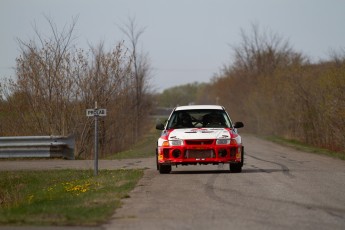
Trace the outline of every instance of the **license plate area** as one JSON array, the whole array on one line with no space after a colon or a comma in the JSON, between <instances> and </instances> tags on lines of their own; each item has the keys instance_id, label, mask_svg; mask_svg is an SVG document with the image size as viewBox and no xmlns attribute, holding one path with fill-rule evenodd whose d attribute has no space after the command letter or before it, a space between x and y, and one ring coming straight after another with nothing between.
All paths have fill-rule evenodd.
<instances>
[{"instance_id":1,"label":"license plate area","mask_svg":"<svg viewBox=\"0 0 345 230\"><path fill-rule=\"evenodd\" d=\"M202 159L207 158L214 158L215 155L213 149L187 149L185 153L185 158L189 159L194 158Z\"/></svg>"}]
</instances>

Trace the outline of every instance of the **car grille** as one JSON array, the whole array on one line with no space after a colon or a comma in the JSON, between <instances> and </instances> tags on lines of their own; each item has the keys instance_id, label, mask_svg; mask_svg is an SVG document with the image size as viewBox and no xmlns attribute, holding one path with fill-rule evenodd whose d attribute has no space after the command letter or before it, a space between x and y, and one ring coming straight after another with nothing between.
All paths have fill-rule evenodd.
<instances>
[{"instance_id":1,"label":"car grille","mask_svg":"<svg viewBox=\"0 0 345 230\"><path fill-rule=\"evenodd\" d=\"M215 140L185 140L185 144L188 145L212 145L214 141Z\"/></svg>"},{"instance_id":2,"label":"car grille","mask_svg":"<svg viewBox=\"0 0 345 230\"><path fill-rule=\"evenodd\" d=\"M214 151L211 149L208 149L204 150L186 150L185 155L186 158L214 158L215 156Z\"/></svg>"}]
</instances>

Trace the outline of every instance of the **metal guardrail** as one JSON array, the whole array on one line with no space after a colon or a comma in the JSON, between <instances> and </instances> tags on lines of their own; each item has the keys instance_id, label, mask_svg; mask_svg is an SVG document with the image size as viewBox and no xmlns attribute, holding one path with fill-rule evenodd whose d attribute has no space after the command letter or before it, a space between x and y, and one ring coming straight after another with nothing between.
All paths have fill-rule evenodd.
<instances>
[{"instance_id":1,"label":"metal guardrail","mask_svg":"<svg viewBox=\"0 0 345 230\"><path fill-rule=\"evenodd\" d=\"M75 159L74 156L75 140L73 136L63 137L65 136L16 136L12 137L0 137L0 158L26 158L45 157L50 158L61 157L67 159Z\"/></svg>"}]
</instances>

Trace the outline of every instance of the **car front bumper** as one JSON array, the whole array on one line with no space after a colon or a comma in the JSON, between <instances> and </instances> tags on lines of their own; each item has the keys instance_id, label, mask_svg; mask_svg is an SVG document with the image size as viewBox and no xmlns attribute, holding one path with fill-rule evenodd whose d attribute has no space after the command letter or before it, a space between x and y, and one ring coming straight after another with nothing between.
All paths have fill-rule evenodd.
<instances>
[{"instance_id":1,"label":"car front bumper","mask_svg":"<svg viewBox=\"0 0 345 230\"><path fill-rule=\"evenodd\" d=\"M159 164L172 165L178 165L201 164L208 164L231 163L243 163L243 145L208 145L199 146L176 146L162 147L158 147L158 154L157 159Z\"/></svg>"}]
</instances>

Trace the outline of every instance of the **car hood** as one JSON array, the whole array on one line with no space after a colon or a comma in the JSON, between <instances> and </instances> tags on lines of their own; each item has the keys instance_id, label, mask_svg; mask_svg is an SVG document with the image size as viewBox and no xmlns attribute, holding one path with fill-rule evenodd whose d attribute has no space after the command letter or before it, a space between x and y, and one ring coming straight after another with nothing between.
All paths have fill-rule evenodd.
<instances>
[{"instance_id":1,"label":"car hood","mask_svg":"<svg viewBox=\"0 0 345 230\"><path fill-rule=\"evenodd\" d=\"M172 131L169 135L168 140L173 140L180 139L184 140L203 139L212 139L227 138L231 138L230 130L229 129L221 128L189 128L187 129L176 129Z\"/></svg>"}]
</instances>

